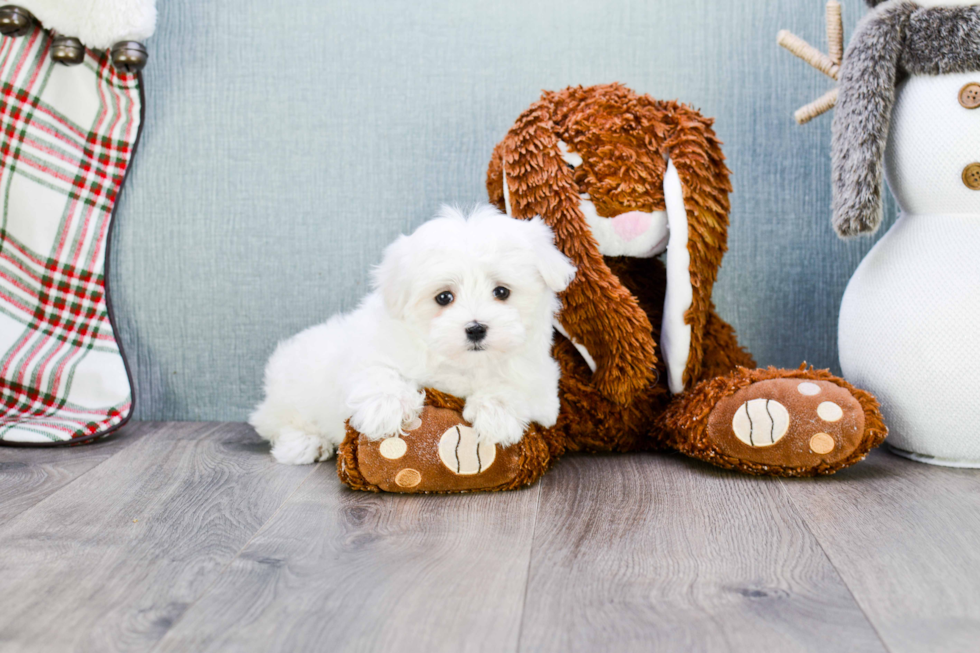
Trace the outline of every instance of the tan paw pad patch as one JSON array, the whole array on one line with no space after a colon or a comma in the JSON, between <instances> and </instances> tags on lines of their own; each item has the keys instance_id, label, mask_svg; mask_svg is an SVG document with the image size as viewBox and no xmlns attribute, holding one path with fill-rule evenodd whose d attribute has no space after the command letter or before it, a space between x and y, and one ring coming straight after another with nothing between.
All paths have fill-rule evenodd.
<instances>
[{"instance_id":1,"label":"tan paw pad patch","mask_svg":"<svg viewBox=\"0 0 980 653\"><path fill-rule=\"evenodd\" d=\"M797 391L801 394L807 396L814 396L820 393L820 386L814 383L810 382L800 382L797 387Z\"/></svg>"},{"instance_id":2,"label":"tan paw pad patch","mask_svg":"<svg viewBox=\"0 0 980 653\"><path fill-rule=\"evenodd\" d=\"M741 441L750 446L757 447L771 446L780 440L788 430L789 424L789 414L785 407L777 401L763 398L757 398L744 403L736 412L732 422L732 427L735 434Z\"/></svg>"},{"instance_id":3,"label":"tan paw pad patch","mask_svg":"<svg viewBox=\"0 0 980 653\"><path fill-rule=\"evenodd\" d=\"M496 456L496 446L488 442L478 442L475 430L469 426L457 425L447 430L440 439L439 448L439 456L445 466L451 471L457 474L466 475L476 474L486 470L493 464Z\"/></svg>"},{"instance_id":4,"label":"tan paw pad patch","mask_svg":"<svg viewBox=\"0 0 980 653\"><path fill-rule=\"evenodd\" d=\"M382 440L379 446L379 450L382 456L388 459L393 460L398 459L405 455L407 448L407 444L403 439L396 437L393 437Z\"/></svg>"},{"instance_id":5,"label":"tan paw pad patch","mask_svg":"<svg viewBox=\"0 0 980 653\"><path fill-rule=\"evenodd\" d=\"M817 408L817 415L823 420L829 422L838 422L843 416L843 409L835 403L827 401L820 404Z\"/></svg>"},{"instance_id":6,"label":"tan paw pad patch","mask_svg":"<svg viewBox=\"0 0 980 653\"><path fill-rule=\"evenodd\" d=\"M422 477L420 472L411 468L407 468L402 470L395 476L395 481L398 486L405 488L412 488L418 485L421 481Z\"/></svg>"},{"instance_id":7,"label":"tan paw pad patch","mask_svg":"<svg viewBox=\"0 0 980 653\"><path fill-rule=\"evenodd\" d=\"M835 444L833 437L826 433L821 432L813 435L809 441L810 449L817 454L824 455L833 451Z\"/></svg>"}]
</instances>

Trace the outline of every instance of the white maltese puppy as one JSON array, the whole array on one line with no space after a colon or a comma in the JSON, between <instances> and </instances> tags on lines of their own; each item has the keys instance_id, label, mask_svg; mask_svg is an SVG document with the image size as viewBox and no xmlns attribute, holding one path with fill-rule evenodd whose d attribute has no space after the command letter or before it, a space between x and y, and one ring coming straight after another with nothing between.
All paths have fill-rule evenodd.
<instances>
[{"instance_id":1,"label":"white maltese puppy","mask_svg":"<svg viewBox=\"0 0 980 653\"><path fill-rule=\"evenodd\" d=\"M466 399L463 418L473 426L479 439L506 446L519 442L530 421L548 427L555 424L559 410L558 387L559 367L551 357L554 315L561 307L555 294L567 288L576 270L554 245L552 232L539 217L529 221L511 219L487 204L474 209L467 218L459 210L443 206L437 217L389 245L373 275L373 290L352 313L338 315L281 343L268 362L265 374L265 398L248 420L261 436L271 441L274 459L287 464L306 464L331 457L345 436L345 420L368 438L377 439L398 435L420 415L426 386Z\"/></svg>"}]
</instances>

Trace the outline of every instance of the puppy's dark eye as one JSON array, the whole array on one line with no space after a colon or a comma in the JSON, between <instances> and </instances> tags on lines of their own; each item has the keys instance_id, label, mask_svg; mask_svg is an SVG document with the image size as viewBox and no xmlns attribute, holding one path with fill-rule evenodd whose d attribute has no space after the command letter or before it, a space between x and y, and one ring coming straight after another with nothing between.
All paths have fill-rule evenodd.
<instances>
[{"instance_id":1,"label":"puppy's dark eye","mask_svg":"<svg viewBox=\"0 0 980 653\"><path fill-rule=\"evenodd\" d=\"M497 286L493 291L493 296L497 299L502 301L507 299L510 294L510 290L502 286Z\"/></svg>"},{"instance_id":2,"label":"puppy's dark eye","mask_svg":"<svg viewBox=\"0 0 980 653\"><path fill-rule=\"evenodd\" d=\"M569 169L574 171L576 168L576 166L571 163L566 161L566 164Z\"/></svg>"},{"instance_id":3,"label":"puppy's dark eye","mask_svg":"<svg viewBox=\"0 0 980 653\"><path fill-rule=\"evenodd\" d=\"M446 306L450 304L454 301L454 295L448 291L443 291L435 297L435 302L441 306Z\"/></svg>"}]
</instances>

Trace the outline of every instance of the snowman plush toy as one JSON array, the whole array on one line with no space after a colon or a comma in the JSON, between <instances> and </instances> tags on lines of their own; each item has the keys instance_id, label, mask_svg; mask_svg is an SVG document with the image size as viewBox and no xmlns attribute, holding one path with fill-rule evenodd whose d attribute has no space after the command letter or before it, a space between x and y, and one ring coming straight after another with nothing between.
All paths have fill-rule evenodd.
<instances>
[{"instance_id":1,"label":"snowman plush toy","mask_svg":"<svg viewBox=\"0 0 980 653\"><path fill-rule=\"evenodd\" d=\"M840 66L837 104L833 124L833 222L841 237L874 232L881 222L883 176L900 206L900 217L859 265L843 296L839 322L839 357L845 377L878 396L890 425L889 445L897 453L919 461L951 466L980 467L980 84L980 0L867 0L873 11L860 23Z\"/></svg>"}]
</instances>

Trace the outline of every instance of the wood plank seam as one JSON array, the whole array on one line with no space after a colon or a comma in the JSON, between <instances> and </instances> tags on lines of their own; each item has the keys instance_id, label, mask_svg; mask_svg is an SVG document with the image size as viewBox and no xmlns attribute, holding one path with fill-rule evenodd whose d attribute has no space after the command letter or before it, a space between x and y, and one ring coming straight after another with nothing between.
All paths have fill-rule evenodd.
<instances>
[{"instance_id":1,"label":"wood plank seam","mask_svg":"<svg viewBox=\"0 0 980 653\"><path fill-rule=\"evenodd\" d=\"M889 652L893 651L886 642L874 621L847 581L821 539L811 526L804 511L798 505L786 486L787 479L778 479L780 490L788 500L790 508L797 514L803 525L817 544L843 585L847 590L855 604L861 611L871 628L882 645Z\"/></svg>"},{"instance_id":2,"label":"wood plank seam","mask_svg":"<svg viewBox=\"0 0 980 653\"><path fill-rule=\"evenodd\" d=\"M542 492L541 487L543 480L537 484L537 495L534 509L532 517L533 521L530 536L530 544L525 574L525 586L522 599L521 616L516 639L516 651L521 651L522 645L522 638L526 613L526 606L531 576L531 566L534 559L535 545L535 539L538 523L538 517L540 509Z\"/></svg>"}]
</instances>

